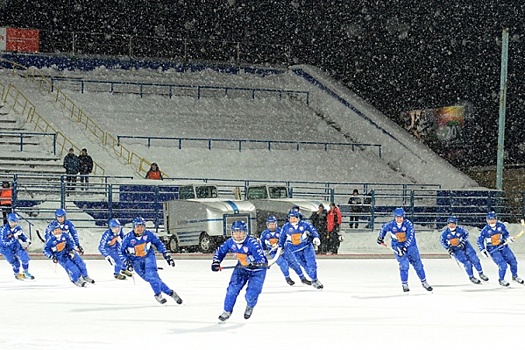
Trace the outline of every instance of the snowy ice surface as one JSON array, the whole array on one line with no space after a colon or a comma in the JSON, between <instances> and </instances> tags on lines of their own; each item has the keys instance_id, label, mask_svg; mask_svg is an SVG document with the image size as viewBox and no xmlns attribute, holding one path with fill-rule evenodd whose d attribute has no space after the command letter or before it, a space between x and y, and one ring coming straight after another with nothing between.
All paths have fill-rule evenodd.
<instances>
[{"instance_id":1,"label":"snowy ice surface","mask_svg":"<svg viewBox=\"0 0 525 350\"><path fill-rule=\"evenodd\" d=\"M97 283L81 289L70 283L63 269L45 260L32 260L30 270L37 278L32 281L16 281L5 261L0 265L2 272L0 280L2 295L0 306L3 315L0 348L17 350L108 349L209 349L235 347L254 349L321 349L325 348L358 349L438 349L466 347L484 349L497 348L518 349L525 311L524 286L511 282L511 288L500 287L497 283L496 265L487 259L482 260L489 282L482 285L471 285L466 275L451 259L423 259L429 281L434 287L433 294L423 290L412 268L410 272L410 293L402 293L395 259L318 259L319 277L325 288L320 291L304 285L288 286L276 265L269 270L263 290L251 319L244 321L243 312L246 304L242 290L231 318L220 326L216 319L222 311L223 301L231 270L214 273L210 269L211 260L176 260L176 268L171 268L161 259L159 273L165 282L179 293L184 302L178 306L171 298L165 306L157 303L148 284L139 278L117 281L112 277L112 268L103 260L87 260L88 271ZM233 264L233 260L226 260L223 265ZM292 278L299 281L292 271Z\"/></svg>"}]
</instances>

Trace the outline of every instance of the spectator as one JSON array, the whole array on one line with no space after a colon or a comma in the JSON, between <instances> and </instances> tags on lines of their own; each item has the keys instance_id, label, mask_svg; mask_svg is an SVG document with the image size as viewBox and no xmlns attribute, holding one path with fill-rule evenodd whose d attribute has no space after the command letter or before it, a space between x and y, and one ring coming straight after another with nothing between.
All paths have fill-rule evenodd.
<instances>
[{"instance_id":1,"label":"spectator","mask_svg":"<svg viewBox=\"0 0 525 350\"><path fill-rule=\"evenodd\" d=\"M12 189L10 185L9 181L3 181L2 183L2 187L0 193L0 206L2 207L3 223L5 226L8 222L7 217L12 211Z\"/></svg>"},{"instance_id":2,"label":"spectator","mask_svg":"<svg viewBox=\"0 0 525 350\"><path fill-rule=\"evenodd\" d=\"M330 208L327 214L327 229L329 238L327 244L327 254L337 254L341 242L343 238L340 234L340 226L342 222L342 218L341 213L339 209L334 202L330 203Z\"/></svg>"},{"instance_id":3,"label":"spectator","mask_svg":"<svg viewBox=\"0 0 525 350\"><path fill-rule=\"evenodd\" d=\"M87 154L87 149L83 148L80 155L78 157L80 165L79 170L80 174L81 188L82 190L86 190L89 183L89 179L88 175L92 172L93 168L93 160L91 156Z\"/></svg>"},{"instance_id":4,"label":"spectator","mask_svg":"<svg viewBox=\"0 0 525 350\"><path fill-rule=\"evenodd\" d=\"M79 173L80 168L80 164L79 157L75 155L73 148L70 148L67 155L64 158L63 162L63 166L66 170L66 194L69 195L69 193L75 190L75 188L77 177L76 175Z\"/></svg>"},{"instance_id":5,"label":"spectator","mask_svg":"<svg viewBox=\"0 0 525 350\"><path fill-rule=\"evenodd\" d=\"M359 224L359 215L362 211L363 207L362 206L362 200L359 194L358 189L354 189L351 197L349 198L348 203L350 206L350 228L354 228L354 224L356 229L358 228Z\"/></svg>"},{"instance_id":6,"label":"spectator","mask_svg":"<svg viewBox=\"0 0 525 350\"><path fill-rule=\"evenodd\" d=\"M327 246L329 239L327 228L327 210L325 209L323 204L320 204L317 211L312 213L310 219L312 224L317 230L319 234L320 240L320 244L317 251L318 254L327 254Z\"/></svg>"},{"instance_id":7,"label":"spectator","mask_svg":"<svg viewBox=\"0 0 525 350\"><path fill-rule=\"evenodd\" d=\"M152 163L150 168L146 174L145 178L147 179L162 180L163 180L162 174L157 164L158 163Z\"/></svg>"}]
</instances>

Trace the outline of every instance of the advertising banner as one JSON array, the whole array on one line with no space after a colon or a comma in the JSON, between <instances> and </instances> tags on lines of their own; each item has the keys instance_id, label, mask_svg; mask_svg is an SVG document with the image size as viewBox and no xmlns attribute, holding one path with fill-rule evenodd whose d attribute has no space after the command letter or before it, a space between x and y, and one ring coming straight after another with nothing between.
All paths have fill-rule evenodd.
<instances>
[{"instance_id":1,"label":"advertising banner","mask_svg":"<svg viewBox=\"0 0 525 350\"><path fill-rule=\"evenodd\" d=\"M21 52L29 52L34 53L39 51L39 30L33 29L4 28L3 28L0 28L0 51Z\"/></svg>"}]
</instances>

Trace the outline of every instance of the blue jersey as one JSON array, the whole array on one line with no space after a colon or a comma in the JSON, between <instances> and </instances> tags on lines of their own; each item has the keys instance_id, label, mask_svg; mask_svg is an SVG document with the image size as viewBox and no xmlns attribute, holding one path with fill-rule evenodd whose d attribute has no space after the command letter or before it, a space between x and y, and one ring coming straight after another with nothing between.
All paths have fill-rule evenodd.
<instances>
[{"instance_id":1,"label":"blue jersey","mask_svg":"<svg viewBox=\"0 0 525 350\"><path fill-rule=\"evenodd\" d=\"M259 242L256 238L249 236L241 244L235 243L233 239L230 238L217 248L214 255L213 260L221 262L228 253L233 253L238 261L238 265L245 266L252 264L267 264L267 259Z\"/></svg>"},{"instance_id":2,"label":"blue jersey","mask_svg":"<svg viewBox=\"0 0 525 350\"><path fill-rule=\"evenodd\" d=\"M477 241L478 248L481 250L487 249L489 252L497 248L502 244L508 239L510 235L505 225L501 222L497 221L494 229L487 224L481 231Z\"/></svg>"},{"instance_id":3,"label":"blue jersey","mask_svg":"<svg viewBox=\"0 0 525 350\"><path fill-rule=\"evenodd\" d=\"M159 253L164 254L167 252L165 245L159 239L153 232L148 230L144 230L143 236L137 237L135 236L133 231L129 232L124 238L121 245L121 253L124 258L129 260L132 262L138 260L142 260L147 257L155 254L153 247L155 247Z\"/></svg>"},{"instance_id":4,"label":"blue jersey","mask_svg":"<svg viewBox=\"0 0 525 350\"><path fill-rule=\"evenodd\" d=\"M43 251L44 255L49 258L55 256L59 261L63 261L70 258L70 254L74 251L76 246L75 244L68 234L63 233L57 237L51 234L47 239Z\"/></svg>"},{"instance_id":5,"label":"blue jersey","mask_svg":"<svg viewBox=\"0 0 525 350\"><path fill-rule=\"evenodd\" d=\"M416 245L415 232L412 222L408 219L404 219L402 223L398 225L395 220L393 220L388 222L383 225L379 234L379 237L383 239L388 234L390 235L392 248L405 247L407 248L413 245Z\"/></svg>"},{"instance_id":6,"label":"blue jersey","mask_svg":"<svg viewBox=\"0 0 525 350\"><path fill-rule=\"evenodd\" d=\"M262 232L260 236L261 245L263 249L264 250L268 250L270 251L278 247L281 229L277 226L276 227L275 231L270 231L270 229L267 229Z\"/></svg>"},{"instance_id":7,"label":"blue jersey","mask_svg":"<svg viewBox=\"0 0 525 350\"><path fill-rule=\"evenodd\" d=\"M460 226L456 226L455 231L451 231L448 227L443 231L440 237L440 242L442 246L446 249L457 247L461 242L467 243L469 234L464 228Z\"/></svg>"},{"instance_id":8,"label":"blue jersey","mask_svg":"<svg viewBox=\"0 0 525 350\"><path fill-rule=\"evenodd\" d=\"M29 240L23 231L22 228L18 225L13 228L7 223L2 227L1 236L0 247L0 251L3 251L7 249L11 250L16 251L20 249L23 249L19 241L26 242Z\"/></svg>"},{"instance_id":9,"label":"blue jersey","mask_svg":"<svg viewBox=\"0 0 525 350\"><path fill-rule=\"evenodd\" d=\"M45 231L45 237L43 237L47 240L51 235L52 237L52 233L50 230L50 225L54 222L59 224L61 229L63 233L68 234L74 243L77 247L80 246L79 240L78 233L75 227L72 222L66 219L61 225L57 220L52 221L46 228Z\"/></svg>"},{"instance_id":10,"label":"blue jersey","mask_svg":"<svg viewBox=\"0 0 525 350\"><path fill-rule=\"evenodd\" d=\"M286 248L290 248L293 252L304 249L307 245L312 244L312 240L315 238L319 238L319 234L315 227L311 224L303 220L299 220L296 226L293 225L289 222L283 225L281 229L279 240L279 247L284 248L286 245Z\"/></svg>"},{"instance_id":11,"label":"blue jersey","mask_svg":"<svg viewBox=\"0 0 525 350\"><path fill-rule=\"evenodd\" d=\"M101 254L105 257L109 255L107 249L117 249L120 255L121 245L124 236L122 227L119 231L116 235L113 233L111 229L107 229L102 235L99 244L98 249Z\"/></svg>"}]
</instances>

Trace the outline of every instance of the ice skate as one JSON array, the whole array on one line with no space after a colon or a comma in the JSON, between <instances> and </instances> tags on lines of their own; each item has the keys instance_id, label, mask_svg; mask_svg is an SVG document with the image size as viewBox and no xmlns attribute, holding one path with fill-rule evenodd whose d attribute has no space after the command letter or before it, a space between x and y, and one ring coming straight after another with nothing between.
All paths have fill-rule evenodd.
<instances>
[{"instance_id":1,"label":"ice skate","mask_svg":"<svg viewBox=\"0 0 525 350\"><path fill-rule=\"evenodd\" d=\"M403 283L402 286L403 292L408 292L410 291L409 287L407 283Z\"/></svg>"},{"instance_id":2,"label":"ice skate","mask_svg":"<svg viewBox=\"0 0 525 350\"><path fill-rule=\"evenodd\" d=\"M317 280L313 280L312 283L311 283L314 288L319 289L323 289L324 286L321 283L321 282L316 279Z\"/></svg>"},{"instance_id":3,"label":"ice skate","mask_svg":"<svg viewBox=\"0 0 525 350\"><path fill-rule=\"evenodd\" d=\"M162 295L161 293L154 295L155 299L161 304L165 304L167 301Z\"/></svg>"},{"instance_id":4,"label":"ice skate","mask_svg":"<svg viewBox=\"0 0 525 350\"><path fill-rule=\"evenodd\" d=\"M85 287L86 285L86 281L81 277L76 280L78 281L73 282L76 286L81 287Z\"/></svg>"},{"instance_id":5,"label":"ice skate","mask_svg":"<svg viewBox=\"0 0 525 350\"><path fill-rule=\"evenodd\" d=\"M524 284L524 280L516 275L517 276L513 276L512 279L514 281L520 284Z\"/></svg>"},{"instance_id":6,"label":"ice skate","mask_svg":"<svg viewBox=\"0 0 525 350\"><path fill-rule=\"evenodd\" d=\"M479 278L484 281L485 281L485 282L489 280L489 279L485 274L481 272L480 274L479 272Z\"/></svg>"},{"instance_id":7,"label":"ice skate","mask_svg":"<svg viewBox=\"0 0 525 350\"><path fill-rule=\"evenodd\" d=\"M426 281L422 281L422 286L428 291L432 291L433 289L431 285L430 287L430 284L425 280Z\"/></svg>"},{"instance_id":8,"label":"ice skate","mask_svg":"<svg viewBox=\"0 0 525 350\"><path fill-rule=\"evenodd\" d=\"M179 296L175 291L172 291L172 292L169 296L173 298L177 304L182 304L183 301L182 300Z\"/></svg>"},{"instance_id":9,"label":"ice skate","mask_svg":"<svg viewBox=\"0 0 525 350\"><path fill-rule=\"evenodd\" d=\"M251 316L253 311L253 307L247 306L244 313L244 317L245 319L249 319Z\"/></svg>"},{"instance_id":10,"label":"ice skate","mask_svg":"<svg viewBox=\"0 0 525 350\"><path fill-rule=\"evenodd\" d=\"M23 273L18 273L14 275L15 277L15 279L20 280L22 280L22 282L25 278Z\"/></svg>"},{"instance_id":11,"label":"ice skate","mask_svg":"<svg viewBox=\"0 0 525 350\"><path fill-rule=\"evenodd\" d=\"M293 286L295 283L290 277L286 277L286 281L288 285Z\"/></svg>"},{"instance_id":12,"label":"ice skate","mask_svg":"<svg viewBox=\"0 0 525 350\"><path fill-rule=\"evenodd\" d=\"M223 323L228 319L230 318L231 312L224 311L218 318L219 319L219 323Z\"/></svg>"},{"instance_id":13,"label":"ice skate","mask_svg":"<svg viewBox=\"0 0 525 350\"><path fill-rule=\"evenodd\" d=\"M24 271L23 276L24 274L24 279L31 280L35 279L35 277L27 271Z\"/></svg>"},{"instance_id":14,"label":"ice skate","mask_svg":"<svg viewBox=\"0 0 525 350\"><path fill-rule=\"evenodd\" d=\"M480 280L473 276L469 278L472 283L475 284L480 284L481 282Z\"/></svg>"},{"instance_id":15,"label":"ice skate","mask_svg":"<svg viewBox=\"0 0 525 350\"><path fill-rule=\"evenodd\" d=\"M120 273L128 277L131 277L132 275L132 273L130 271L126 270L122 270Z\"/></svg>"},{"instance_id":16,"label":"ice skate","mask_svg":"<svg viewBox=\"0 0 525 350\"><path fill-rule=\"evenodd\" d=\"M120 280L125 280L126 278L126 276L120 273L116 273L118 274L114 274L114 278Z\"/></svg>"},{"instance_id":17,"label":"ice skate","mask_svg":"<svg viewBox=\"0 0 525 350\"><path fill-rule=\"evenodd\" d=\"M91 284L93 284L96 282L93 279L88 276L84 276L86 277L83 277L84 281Z\"/></svg>"},{"instance_id":18,"label":"ice skate","mask_svg":"<svg viewBox=\"0 0 525 350\"><path fill-rule=\"evenodd\" d=\"M506 281L504 279L500 279L499 282L500 285L506 287L510 286L510 284Z\"/></svg>"},{"instance_id":19,"label":"ice skate","mask_svg":"<svg viewBox=\"0 0 525 350\"><path fill-rule=\"evenodd\" d=\"M302 279L301 277L301 282L306 285L312 285L312 282L307 279L304 277Z\"/></svg>"}]
</instances>

